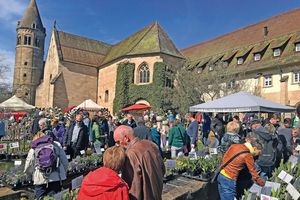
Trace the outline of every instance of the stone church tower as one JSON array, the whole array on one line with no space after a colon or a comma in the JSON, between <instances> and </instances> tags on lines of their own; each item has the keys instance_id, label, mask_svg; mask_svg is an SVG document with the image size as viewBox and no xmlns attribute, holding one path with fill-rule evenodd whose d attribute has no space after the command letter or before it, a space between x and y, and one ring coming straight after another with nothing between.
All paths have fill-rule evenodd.
<instances>
[{"instance_id":1,"label":"stone church tower","mask_svg":"<svg viewBox=\"0 0 300 200\"><path fill-rule=\"evenodd\" d=\"M43 26L38 9L37 5L35 0L31 0L29 5L21 21L18 21L17 28L16 27L17 37L14 73L13 87L13 91L15 95L21 98L30 104L35 105L35 99L36 89L42 79L43 73L44 64L43 60L44 54L44 46L46 34L46 30Z\"/></svg>"}]
</instances>

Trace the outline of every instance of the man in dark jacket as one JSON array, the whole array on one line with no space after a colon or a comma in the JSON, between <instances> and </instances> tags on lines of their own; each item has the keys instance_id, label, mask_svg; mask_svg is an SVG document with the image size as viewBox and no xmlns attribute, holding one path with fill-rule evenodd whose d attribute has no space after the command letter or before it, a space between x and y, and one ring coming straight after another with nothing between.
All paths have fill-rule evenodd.
<instances>
[{"instance_id":1,"label":"man in dark jacket","mask_svg":"<svg viewBox=\"0 0 300 200\"><path fill-rule=\"evenodd\" d=\"M134 131L134 135L139 138L142 139L147 139L151 141L152 140L151 137L151 132L150 128L146 127L145 124L144 120L141 118L139 118L138 121L138 126L133 129Z\"/></svg>"},{"instance_id":2,"label":"man in dark jacket","mask_svg":"<svg viewBox=\"0 0 300 200\"><path fill-rule=\"evenodd\" d=\"M37 110L35 114L33 123L31 129L31 133L34 135L38 132L40 131L39 122L40 119L45 117L45 113L46 112Z\"/></svg>"},{"instance_id":3,"label":"man in dark jacket","mask_svg":"<svg viewBox=\"0 0 300 200\"><path fill-rule=\"evenodd\" d=\"M131 114L127 114L127 119L123 122L123 126L124 125L128 126L134 129L136 126L137 128L137 125L134 119L133 120L133 116Z\"/></svg>"},{"instance_id":4,"label":"man in dark jacket","mask_svg":"<svg viewBox=\"0 0 300 200\"><path fill-rule=\"evenodd\" d=\"M83 115L77 114L75 120L75 121L70 127L65 135L64 140L64 150L66 150L68 154L70 154L72 157L73 158L80 154L81 149L82 150L84 150L87 148L89 140L88 129L84 124L82 121L83 117L81 116Z\"/></svg>"},{"instance_id":5,"label":"man in dark jacket","mask_svg":"<svg viewBox=\"0 0 300 200\"><path fill-rule=\"evenodd\" d=\"M261 153L257 160L256 159L257 171L261 173L260 174L263 179L266 180L266 176L271 177L273 171L275 166L277 154L277 150L276 147L278 143L278 138L273 135L272 133L268 132L265 128L261 126L260 122L258 120L252 122L252 135L256 136L263 145L263 148Z\"/></svg>"},{"instance_id":6,"label":"man in dark jacket","mask_svg":"<svg viewBox=\"0 0 300 200\"><path fill-rule=\"evenodd\" d=\"M223 119L223 115L220 113L219 113L215 116L216 117L212 119L211 126L211 130L219 137L219 141L221 141L222 138L225 133L225 123Z\"/></svg>"}]
</instances>

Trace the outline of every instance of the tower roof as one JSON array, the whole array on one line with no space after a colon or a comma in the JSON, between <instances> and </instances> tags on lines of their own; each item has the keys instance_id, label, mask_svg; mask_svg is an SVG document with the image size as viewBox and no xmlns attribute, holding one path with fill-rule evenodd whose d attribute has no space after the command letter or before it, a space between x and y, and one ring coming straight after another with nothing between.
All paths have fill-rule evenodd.
<instances>
[{"instance_id":1,"label":"tower roof","mask_svg":"<svg viewBox=\"0 0 300 200\"><path fill-rule=\"evenodd\" d=\"M36 0L31 0L29 5L25 13L25 14L20 22L18 27L21 28L32 28L32 24L34 23L36 24L36 28L41 30L44 31L45 31L43 26L41 18L39 12L36 2Z\"/></svg>"},{"instance_id":2,"label":"tower roof","mask_svg":"<svg viewBox=\"0 0 300 200\"><path fill-rule=\"evenodd\" d=\"M162 53L181 58L184 58L180 52L178 51L176 47L172 41L157 22L146 27L113 46L103 62L102 65L110 62L122 57L127 56L146 54L153 53Z\"/></svg>"}]
</instances>

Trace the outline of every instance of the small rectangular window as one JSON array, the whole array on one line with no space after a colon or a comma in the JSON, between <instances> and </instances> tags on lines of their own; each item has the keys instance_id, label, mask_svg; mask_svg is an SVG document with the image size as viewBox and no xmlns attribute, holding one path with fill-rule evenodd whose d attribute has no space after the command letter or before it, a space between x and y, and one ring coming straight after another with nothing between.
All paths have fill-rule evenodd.
<instances>
[{"instance_id":1,"label":"small rectangular window","mask_svg":"<svg viewBox=\"0 0 300 200\"><path fill-rule=\"evenodd\" d=\"M276 57L280 56L281 54L281 49L279 48L277 48L273 50L273 56Z\"/></svg>"},{"instance_id":2,"label":"small rectangular window","mask_svg":"<svg viewBox=\"0 0 300 200\"><path fill-rule=\"evenodd\" d=\"M254 56L254 61L259 61L261 58L261 54L259 53L255 53Z\"/></svg>"},{"instance_id":3,"label":"small rectangular window","mask_svg":"<svg viewBox=\"0 0 300 200\"><path fill-rule=\"evenodd\" d=\"M240 58L237 58L237 64L239 65L243 64L244 60L242 57L238 57Z\"/></svg>"},{"instance_id":4,"label":"small rectangular window","mask_svg":"<svg viewBox=\"0 0 300 200\"><path fill-rule=\"evenodd\" d=\"M17 39L17 45L20 45L21 43L21 36L18 36Z\"/></svg>"},{"instance_id":5,"label":"small rectangular window","mask_svg":"<svg viewBox=\"0 0 300 200\"><path fill-rule=\"evenodd\" d=\"M268 75L264 77L264 87L271 87L272 85L272 75Z\"/></svg>"},{"instance_id":6,"label":"small rectangular window","mask_svg":"<svg viewBox=\"0 0 300 200\"><path fill-rule=\"evenodd\" d=\"M227 85L228 90L229 89L233 89L236 85L236 81L235 80L231 80Z\"/></svg>"},{"instance_id":7,"label":"small rectangular window","mask_svg":"<svg viewBox=\"0 0 300 200\"><path fill-rule=\"evenodd\" d=\"M36 37L34 46L39 47L39 42L40 44L39 38L38 40Z\"/></svg>"},{"instance_id":8,"label":"small rectangular window","mask_svg":"<svg viewBox=\"0 0 300 200\"><path fill-rule=\"evenodd\" d=\"M300 52L300 43L296 43L295 46L295 50L296 52Z\"/></svg>"},{"instance_id":9,"label":"small rectangular window","mask_svg":"<svg viewBox=\"0 0 300 200\"><path fill-rule=\"evenodd\" d=\"M210 65L208 69L209 71L213 71L213 66Z\"/></svg>"},{"instance_id":10,"label":"small rectangular window","mask_svg":"<svg viewBox=\"0 0 300 200\"><path fill-rule=\"evenodd\" d=\"M294 75L293 80L294 83L300 83L300 71L293 74Z\"/></svg>"},{"instance_id":11,"label":"small rectangular window","mask_svg":"<svg viewBox=\"0 0 300 200\"><path fill-rule=\"evenodd\" d=\"M24 39L24 45L31 45L31 37L29 36L25 36Z\"/></svg>"},{"instance_id":12,"label":"small rectangular window","mask_svg":"<svg viewBox=\"0 0 300 200\"><path fill-rule=\"evenodd\" d=\"M105 96L104 101L107 102L109 101L109 91L107 89L105 92Z\"/></svg>"}]
</instances>

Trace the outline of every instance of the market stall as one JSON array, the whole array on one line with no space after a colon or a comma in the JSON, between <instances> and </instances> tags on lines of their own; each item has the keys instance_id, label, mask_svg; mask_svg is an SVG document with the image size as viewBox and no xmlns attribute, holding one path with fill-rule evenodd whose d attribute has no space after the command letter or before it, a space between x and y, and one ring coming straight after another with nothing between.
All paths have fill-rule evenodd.
<instances>
[{"instance_id":1,"label":"market stall","mask_svg":"<svg viewBox=\"0 0 300 200\"><path fill-rule=\"evenodd\" d=\"M234 113L241 112L263 112L267 113L284 112L282 113L289 112L294 112L295 108L288 106L282 105L262 98L251 94L246 92L241 91L237 93L233 94L208 102L189 107L191 112L216 112L227 113L236 112Z\"/></svg>"},{"instance_id":2,"label":"market stall","mask_svg":"<svg viewBox=\"0 0 300 200\"><path fill-rule=\"evenodd\" d=\"M87 111L95 111L103 109L103 107L99 105L90 99L86 100L76 107Z\"/></svg>"},{"instance_id":3,"label":"market stall","mask_svg":"<svg viewBox=\"0 0 300 200\"><path fill-rule=\"evenodd\" d=\"M26 102L14 95L14 96L9 99L5 101L0 104L0 110L11 111L27 111L35 108L35 107L26 103Z\"/></svg>"}]
</instances>

